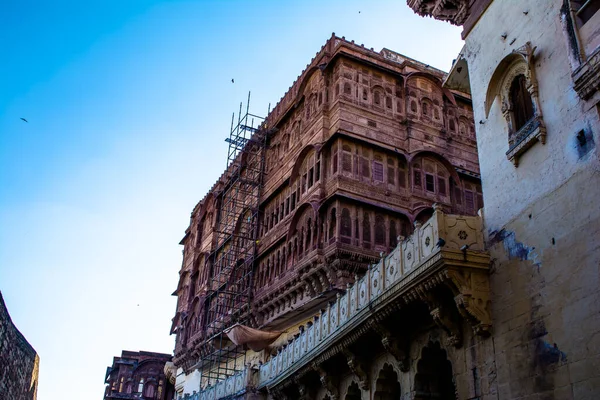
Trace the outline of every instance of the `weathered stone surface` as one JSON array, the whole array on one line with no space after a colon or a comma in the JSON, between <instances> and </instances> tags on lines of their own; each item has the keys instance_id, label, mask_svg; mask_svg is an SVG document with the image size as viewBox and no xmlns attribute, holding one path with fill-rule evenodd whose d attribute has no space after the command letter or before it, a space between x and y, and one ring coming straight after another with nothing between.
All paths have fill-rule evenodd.
<instances>
[{"instance_id":1,"label":"weathered stone surface","mask_svg":"<svg viewBox=\"0 0 600 400\"><path fill-rule=\"evenodd\" d=\"M38 377L39 367L39 357L34 349L12 322L0 291L0 399L23 400L36 400L37 396Z\"/></svg>"}]
</instances>

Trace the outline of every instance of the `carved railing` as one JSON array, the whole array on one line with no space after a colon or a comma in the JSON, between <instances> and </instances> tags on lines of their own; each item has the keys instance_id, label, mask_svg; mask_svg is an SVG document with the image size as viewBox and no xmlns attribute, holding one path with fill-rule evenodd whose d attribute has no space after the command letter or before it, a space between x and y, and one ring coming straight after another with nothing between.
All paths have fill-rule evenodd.
<instances>
[{"instance_id":1,"label":"carved railing","mask_svg":"<svg viewBox=\"0 0 600 400\"><path fill-rule=\"evenodd\" d=\"M212 386L209 386L197 394L196 400L215 400L241 393L247 388L247 382L248 370L246 369L233 375L224 380L220 381L216 384Z\"/></svg>"},{"instance_id":2,"label":"carved railing","mask_svg":"<svg viewBox=\"0 0 600 400\"><path fill-rule=\"evenodd\" d=\"M440 263L433 262L440 258L443 251L461 255L476 252L484 252L481 217L449 215L443 214L437 205L434 214L424 225L416 223L414 234L404 240L389 254L378 263L370 267L364 276L359 279L352 285L348 285L347 291L314 318L314 323L302 332L286 346L279 349L278 353L260 367L257 387L269 386L292 372L295 367L309 363L317 356L325 351L329 345L355 328L357 320L365 317L365 310L382 298L390 298L393 294L404 290L422 277L429 274ZM474 323L484 330L489 328L489 320L486 314ZM456 301L464 305L465 296L457 295ZM474 294L472 290L467 296Z\"/></svg>"}]
</instances>

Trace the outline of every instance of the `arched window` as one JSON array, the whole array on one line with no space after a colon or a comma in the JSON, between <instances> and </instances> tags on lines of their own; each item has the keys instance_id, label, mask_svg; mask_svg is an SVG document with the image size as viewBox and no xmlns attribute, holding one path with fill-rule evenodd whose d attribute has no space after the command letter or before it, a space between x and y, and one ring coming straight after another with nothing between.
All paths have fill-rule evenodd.
<instances>
[{"instance_id":1,"label":"arched window","mask_svg":"<svg viewBox=\"0 0 600 400\"><path fill-rule=\"evenodd\" d=\"M531 97L527 89L525 76L521 74L513 79L510 89L510 99L514 114L515 131L517 131L523 127L534 115L533 105Z\"/></svg>"},{"instance_id":2,"label":"arched window","mask_svg":"<svg viewBox=\"0 0 600 400\"><path fill-rule=\"evenodd\" d=\"M155 390L154 389L154 385L150 383L149 383L145 385L145 389L144 396L146 397L153 398Z\"/></svg>"},{"instance_id":3,"label":"arched window","mask_svg":"<svg viewBox=\"0 0 600 400\"><path fill-rule=\"evenodd\" d=\"M138 388L137 392L140 393L144 392L143 391L144 385L144 378L141 378L139 381Z\"/></svg>"},{"instance_id":4,"label":"arched window","mask_svg":"<svg viewBox=\"0 0 600 400\"><path fill-rule=\"evenodd\" d=\"M385 231L385 220L383 216L384 215L378 214L375 217L375 245L384 246L386 245L385 240L386 236Z\"/></svg>"},{"instance_id":5,"label":"arched window","mask_svg":"<svg viewBox=\"0 0 600 400\"><path fill-rule=\"evenodd\" d=\"M328 237L330 244L335 237L335 235L337 222L336 219L336 208L333 208L330 213L329 229L329 233Z\"/></svg>"},{"instance_id":6,"label":"arched window","mask_svg":"<svg viewBox=\"0 0 600 400\"><path fill-rule=\"evenodd\" d=\"M392 220L390 220L389 235L389 246L390 248L394 248L397 244L397 235L398 237L396 226L396 221Z\"/></svg>"},{"instance_id":7,"label":"arched window","mask_svg":"<svg viewBox=\"0 0 600 400\"><path fill-rule=\"evenodd\" d=\"M351 95L351 87L350 83L345 83L344 86L344 94L349 95Z\"/></svg>"},{"instance_id":8,"label":"arched window","mask_svg":"<svg viewBox=\"0 0 600 400\"><path fill-rule=\"evenodd\" d=\"M371 238L371 230L369 214L368 212L365 212L363 218L363 246L366 248L370 248Z\"/></svg>"},{"instance_id":9,"label":"arched window","mask_svg":"<svg viewBox=\"0 0 600 400\"><path fill-rule=\"evenodd\" d=\"M309 217L307 221L306 232L307 232L306 237L306 245L305 247L307 252L311 250L312 244L312 219L310 218Z\"/></svg>"},{"instance_id":10,"label":"arched window","mask_svg":"<svg viewBox=\"0 0 600 400\"><path fill-rule=\"evenodd\" d=\"M340 230L340 235L343 242L351 243L349 239L352 235L352 223L349 208L343 208L341 213ZM346 238L346 240L343 239Z\"/></svg>"}]
</instances>

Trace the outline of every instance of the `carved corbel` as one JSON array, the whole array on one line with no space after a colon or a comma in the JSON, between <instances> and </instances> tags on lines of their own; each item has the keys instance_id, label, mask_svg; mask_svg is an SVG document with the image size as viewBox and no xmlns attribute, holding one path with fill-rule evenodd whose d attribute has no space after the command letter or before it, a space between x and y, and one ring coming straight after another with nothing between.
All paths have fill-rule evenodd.
<instances>
[{"instance_id":1,"label":"carved corbel","mask_svg":"<svg viewBox=\"0 0 600 400\"><path fill-rule=\"evenodd\" d=\"M337 386L332 376L328 375L327 373L321 366L314 363L312 366L313 370L317 372L319 376L320 381L323 387L326 391L331 400L336 400L339 398L339 394Z\"/></svg>"},{"instance_id":2,"label":"carved corbel","mask_svg":"<svg viewBox=\"0 0 600 400\"><path fill-rule=\"evenodd\" d=\"M271 398L275 400L288 400L288 396L284 393L282 389L278 388L269 388L268 391L270 395Z\"/></svg>"},{"instance_id":3,"label":"carved corbel","mask_svg":"<svg viewBox=\"0 0 600 400\"><path fill-rule=\"evenodd\" d=\"M399 369L403 372L408 372L410 368L410 360L407 350L406 352L407 344L405 338L395 338L387 328L380 323L375 322L371 324L373 328L381 337L381 342L385 350L393 356L398 364Z\"/></svg>"},{"instance_id":4,"label":"carved corbel","mask_svg":"<svg viewBox=\"0 0 600 400\"><path fill-rule=\"evenodd\" d=\"M489 336L491 332L491 317L489 303L489 280L486 272L449 270L448 275L453 285L453 289L455 293L455 301L459 312L471 325L476 334L485 337Z\"/></svg>"},{"instance_id":5,"label":"carved corbel","mask_svg":"<svg viewBox=\"0 0 600 400\"><path fill-rule=\"evenodd\" d=\"M438 301L432 292L422 292L420 294L421 299L429 306L430 314L437 325L445 331L448 336L447 344L458 348L462 346L462 334L456 311L446 303Z\"/></svg>"},{"instance_id":6,"label":"carved corbel","mask_svg":"<svg viewBox=\"0 0 600 400\"><path fill-rule=\"evenodd\" d=\"M367 374L364 369L362 364L352 352L347 349L343 351L344 356L346 357L348 366L353 373L359 381L359 384L362 390L369 390L369 382Z\"/></svg>"}]
</instances>

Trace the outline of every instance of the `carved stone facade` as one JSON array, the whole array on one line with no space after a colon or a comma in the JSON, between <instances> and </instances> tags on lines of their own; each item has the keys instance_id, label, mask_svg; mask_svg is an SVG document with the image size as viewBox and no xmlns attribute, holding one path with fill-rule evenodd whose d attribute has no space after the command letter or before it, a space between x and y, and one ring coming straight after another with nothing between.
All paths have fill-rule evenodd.
<instances>
[{"instance_id":1,"label":"carved stone facade","mask_svg":"<svg viewBox=\"0 0 600 400\"><path fill-rule=\"evenodd\" d=\"M524 0L517 2L498 0L470 0L464 26L465 45L444 86L466 90L472 94L485 204L484 217L486 245L493 260L493 272L490 279L494 351L485 356L493 365L494 382L488 392L494 398L600 399L600 352L600 323L600 290L598 284L600 257L600 209L597 204L600 193L600 156L597 145L600 135L600 0ZM531 117L520 129L515 129L515 111Z\"/></svg>"},{"instance_id":2,"label":"carved stone facade","mask_svg":"<svg viewBox=\"0 0 600 400\"><path fill-rule=\"evenodd\" d=\"M142 351L138 352L128 351L122 351L121 357L114 357L112 366L107 367L105 379L106 386L104 400L117 399L135 399L170 400L174 399L174 378L167 367L171 364L172 355Z\"/></svg>"},{"instance_id":3,"label":"carved stone facade","mask_svg":"<svg viewBox=\"0 0 600 400\"><path fill-rule=\"evenodd\" d=\"M217 397L243 387L247 396L254 389L257 395L285 396L287 384L275 387L261 385L255 376L259 363L266 363L294 337L320 326L313 319L369 274L369 266L380 262L382 255L410 246L419 249L414 237L434 216L434 203L440 216L444 212L474 217L483 204L472 114L469 95L442 88L443 72L387 49L377 52L332 35L266 119L265 126L271 131L265 156L264 182L260 203L259 235L253 280L252 321L259 329L285 332L271 347L258 353L248 352L249 369L229 383L202 379L200 344L207 340L204 318L213 251L216 245L215 225L220 205L217 199L227 183L228 170L192 212L190 225L183 240L184 254L178 289L173 293L179 298L171 332L177 334L174 362L178 369L176 389L183 396L214 388ZM471 323L481 339L489 332L490 322L480 308L487 309L487 299L479 298L471 289L465 290L473 278L451 268L430 278L444 287L440 293L416 290L407 295L406 301L415 307L425 329L455 334L448 341L459 347L464 344L463 326ZM387 367L383 381L409 370L410 335L401 335L392 322L383 317L377 324L367 323L353 334L356 342L365 333L376 339L375 352L385 352L392 357L394 372ZM290 383L307 399L324 390L331 399L340 396L342 373L332 377L330 362L308 362L309 378ZM364 349L346 349L335 356L344 364L342 370L354 373L357 393L377 387L370 370L373 357L365 357ZM450 239L428 235L424 249L441 249ZM424 257L407 250L407 265L416 266ZM459 235L464 229L452 233L460 241Z\"/></svg>"},{"instance_id":4,"label":"carved stone facade","mask_svg":"<svg viewBox=\"0 0 600 400\"><path fill-rule=\"evenodd\" d=\"M0 399L29 400L37 400L37 394L39 366L39 358L36 352L13 323L9 314L0 291Z\"/></svg>"}]
</instances>

